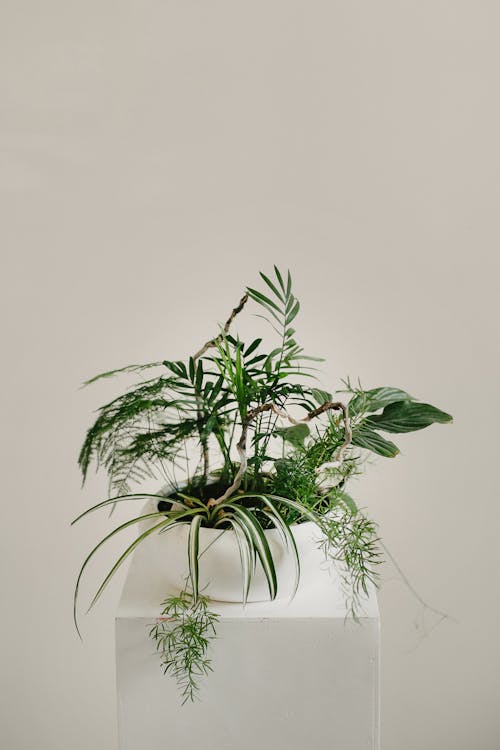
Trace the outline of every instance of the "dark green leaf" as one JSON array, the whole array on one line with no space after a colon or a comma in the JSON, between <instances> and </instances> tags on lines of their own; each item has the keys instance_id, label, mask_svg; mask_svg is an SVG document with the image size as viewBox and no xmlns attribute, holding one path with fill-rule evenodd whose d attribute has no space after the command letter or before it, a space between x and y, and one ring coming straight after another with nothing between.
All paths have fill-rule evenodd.
<instances>
[{"instance_id":1,"label":"dark green leaf","mask_svg":"<svg viewBox=\"0 0 500 750\"><path fill-rule=\"evenodd\" d=\"M390 441L388 441L373 430L363 425L359 425L353 429L352 443L359 447L364 448L384 457L394 457L400 452L395 444Z\"/></svg>"},{"instance_id":2,"label":"dark green leaf","mask_svg":"<svg viewBox=\"0 0 500 750\"><path fill-rule=\"evenodd\" d=\"M274 269L277 279L282 290L285 292L285 287L284 285L282 276L277 266L275 265L274 264Z\"/></svg>"},{"instance_id":3,"label":"dark green leaf","mask_svg":"<svg viewBox=\"0 0 500 750\"><path fill-rule=\"evenodd\" d=\"M261 277L277 297L283 302L285 301L282 295L273 283L264 273L260 272Z\"/></svg>"},{"instance_id":4,"label":"dark green leaf","mask_svg":"<svg viewBox=\"0 0 500 750\"><path fill-rule=\"evenodd\" d=\"M271 300L260 292L251 288L247 288L247 291L252 298L256 301L262 303L278 312L281 316L282 312L281 309Z\"/></svg>"},{"instance_id":5,"label":"dark green leaf","mask_svg":"<svg viewBox=\"0 0 500 750\"><path fill-rule=\"evenodd\" d=\"M395 403L389 404L384 410L381 415L375 415L366 420L366 425L372 428L394 433L403 433L410 432L422 429L434 423L448 423L452 421L451 415L444 412L429 404L409 401L401 401Z\"/></svg>"},{"instance_id":6,"label":"dark green leaf","mask_svg":"<svg viewBox=\"0 0 500 750\"><path fill-rule=\"evenodd\" d=\"M300 423L302 424L293 425L289 427L275 429L275 433L281 437L287 442L296 447L302 447L306 438L310 435L310 429L306 423Z\"/></svg>"},{"instance_id":7,"label":"dark green leaf","mask_svg":"<svg viewBox=\"0 0 500 750\"><path fill-rule=\"evenodd\" d=\"M409 394L399 388L387 387L380 387L365 391L361 391L352 398L349 403L349 412L352 417L360 413L373 413L394 402L403 401L411 401L414 399Z\"/></svg>"},{"instance_id":8,"label":"dark green leaf","mask_svg":"<svg viewBox=\"0 0 500 750\"><path fill-rule=\"evenodd\" d=\"M195 363L193 357L189 357L189 377L192 383L194 383L195 377Z\"/></svg>"},{"instance_id":9,"label":"dark green leaf","mask_svg":"<svg viewBox=\"0 0 500 750\"><path fill-rule=\"evenodd\" d=\"M198 393L202 392L201 391L202 384L204 372L203 371L203 362L200 358L197 363L196 369L195 384L195 388Z\"/></svg>"},{"instance_id":10,"label":"dark green leaf","mask_svg":"<svg viewBox=\"0 0 500 750\"><path fill-rule=\"evenodd\" d=\"M251 342L251 343L244 351L245 358L249 356L252 352L256 350L262 341L262 338L258 338Z\"/></svg>"},{"instance_id":11,"label":"dark green leaf","mask_svg":"<svg viewBox=\"0 0 500 750\"><path fill-rule=\"evenodd\" d=\"M300 308L300 304L298 299L290 312L287 316L287 317L286 321L288 326L291 322L292 322L298 313Z\"/></svg>"}]
</instances>

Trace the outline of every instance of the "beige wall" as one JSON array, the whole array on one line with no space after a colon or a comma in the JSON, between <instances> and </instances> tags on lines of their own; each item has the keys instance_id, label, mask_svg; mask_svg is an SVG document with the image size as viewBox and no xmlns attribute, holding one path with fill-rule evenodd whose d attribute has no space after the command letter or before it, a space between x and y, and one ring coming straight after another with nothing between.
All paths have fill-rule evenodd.
<instances>
[{"instance_id":1,"label":"beige wall","mask_svg":"<svg viewBox=\"0 0 500 750\"><path fill-rule=\"evenodd\" d=\"M456 618L422 636L419 606L388 565L380 598L383 621L383 750L492 750L499 747L498 526L498 285L499 119L498 92L500 5L487 1L361 2L266 0L28 2L3 0L0 6L0 104L2 295L2 618L1 747L10 750L110 749L116 747L114 715L113 614L120 581L85 622L85 646L76 641L71 625L71 589L82 555L109 525L97 516L70 532L69 519L104 493L104 479L93 479L82 493L74 459L92 410L115 392L113 384L78 392L81 379L109 366L185 355L214 332L244 287L273 262L292 269L304 311L297 327L308 350L326 355L325 386L358 374L366 386L397 385L454 413L456 423L400 438L401 457L377 461L356 487L356 496L379 522L386 542L423 597ZM88 575L91 584L103 570L101 565ZM102 555L102 566L111 561L114 549Z\"/></svg>"}]
</instances>

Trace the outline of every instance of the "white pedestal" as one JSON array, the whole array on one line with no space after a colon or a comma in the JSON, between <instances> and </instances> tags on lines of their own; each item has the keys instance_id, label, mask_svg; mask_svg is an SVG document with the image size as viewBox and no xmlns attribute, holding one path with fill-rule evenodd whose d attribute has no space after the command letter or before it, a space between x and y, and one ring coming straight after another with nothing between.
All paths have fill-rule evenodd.
<instances>
[{"instance_id":1,"label":"white pedestal","mask_svg":"<svg viewBox=\"0 0 500 750\"><path fill-rule=\"evenodd\" d=\"M204 681L200 701L181 706L175 682L163 674L148 631L159 611L166 593L147 564L142 549L138 548L132 560L116 618L117 677L120 750L192 750L198 746L209 750L313 750L323 747L333 750L379 750L379 615L375 593L370 593L360 625L347 618L342 595L334 577L326 570L320 571L314 590L300 590L294 600L242 605L220 603L213 607L222 616L211 652L214 670Z\"/></svg>"}]
</instances>

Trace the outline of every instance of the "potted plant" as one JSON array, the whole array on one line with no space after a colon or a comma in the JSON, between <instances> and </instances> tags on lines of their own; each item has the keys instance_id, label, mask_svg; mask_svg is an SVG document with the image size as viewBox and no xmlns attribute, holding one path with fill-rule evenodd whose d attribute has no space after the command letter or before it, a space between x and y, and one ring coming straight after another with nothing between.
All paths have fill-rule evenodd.
<instances>
[{"instance_id":1,"label":"potted plant","mask_svg":"<svg viewBox=\"0 0 500 750\"><path fill-rule=\"evenodd\" d=\"M164 570L166 596L149 636L155 641L165 671L175 675L184 702L195 697L199 678L211 670L208 647L216 631L218 617L210 608L210 600L247 602L294 595L302 581L314 575L317 549L337 568L352 615L357 618L370 585L376 585L381 552L375 525L359 508L346 489L349 478L361 472L364 450L386 457L396 457L399 448L380 433L404 433L451 421L451 416L395 387L362 388L345 381L341 398L315 386L315 358L307 356L296 341L293 325L300 305L293 293L291 276L275 268L272 278L261 273L262 289L248 288L219 333L184 362L167 360L121 368L93 377L87 384L119 374L141 376L139 382L99 409L97 418L88 431L78 459L84 480L92 463L109 474L110 497L82 513L76 521L97 510L135 501L146 501L145 507L102 539L87 556L78 575L73 602L76 628L79 583L89 562L107 541L132 526L138 529L137 537L122 553L104 579L89 606L93 607L118 569L138 546L147 540L152 564ZM231 332L233 320L251 301L257 304L259 316L265 318L276 340L269 350L259 336L247 344ZM132 488L156 476L165 485L156 493L134 492Z\"/></svg>"}]
</instances>

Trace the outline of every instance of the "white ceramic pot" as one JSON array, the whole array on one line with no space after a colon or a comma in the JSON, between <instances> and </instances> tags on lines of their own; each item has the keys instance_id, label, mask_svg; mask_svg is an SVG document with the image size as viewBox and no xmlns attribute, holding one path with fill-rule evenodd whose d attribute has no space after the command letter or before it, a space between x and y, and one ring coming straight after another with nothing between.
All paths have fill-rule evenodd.
<instances>
[{"instance_id":1,"label":"white ceramic pot","mask_svg":"<svg viewBox=\"0 0 500 750\"><path fill-rule=\"evenodd\" d=\"M200 591L213 600L227 602L242 602L242 578L239 548L234 531L200 527L199 568ZM152 566L163 576L166 592L176 594L185 588L189 573L188 554L188 543L189 525L179 524L164 534L156 533L149 537L145 546ZM312 585L324 560L324 556L318 548L321 533L312 521L290 526L296 542L300 563L300 588ZM270 529L265 531L275 564L278 585L277 598L289 598L292 593L295 577L295 569L292 555L286 548L277 529ZM266 579L258 560L247 602L269 601L269 591ZM146 505L144 513L155 512L158 503L152 499ZM143 524L143 528L154 525L158 519Z\"/></svg>"}]
</instances>

